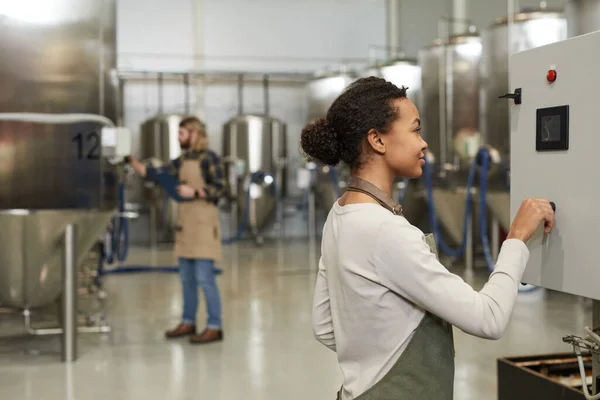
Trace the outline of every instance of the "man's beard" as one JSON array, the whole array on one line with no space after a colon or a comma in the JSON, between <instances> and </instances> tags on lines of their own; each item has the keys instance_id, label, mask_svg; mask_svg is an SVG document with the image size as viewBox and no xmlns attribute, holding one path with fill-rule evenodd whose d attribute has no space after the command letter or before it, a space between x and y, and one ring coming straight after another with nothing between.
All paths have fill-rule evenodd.
<instances>
[{"instance_id":1,"label":"man's beard","mask_svg":"<svg viewBox=\"0 0 600 400\"><path fill-rule=\"evenodd\" d=\"M191 142L187 141L182 143L180 141L180 147L182 150L186 150L189 149L190 145L190 143Z\"/></svg>"}]
</instances>

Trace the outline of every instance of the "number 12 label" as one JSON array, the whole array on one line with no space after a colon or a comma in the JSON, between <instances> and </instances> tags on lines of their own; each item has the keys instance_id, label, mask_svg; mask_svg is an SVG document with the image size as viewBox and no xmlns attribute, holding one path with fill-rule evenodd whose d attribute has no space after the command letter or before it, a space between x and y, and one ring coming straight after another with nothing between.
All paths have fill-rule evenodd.
<instances>
[{"instance_id":1,"label":"number 12 label","mask_svg":"<svg viewBox=\"0 0 600 400\"><path fill-rule=\"evenodd\" d=\"M77 144L77 158L80 160L85 159L92 160L96 160L100 159L101 151L100 142L101 144L99 132L94 131L87 133L80 133L76 134L72 140L72 142Z\"/></svg>"}]
</instances>

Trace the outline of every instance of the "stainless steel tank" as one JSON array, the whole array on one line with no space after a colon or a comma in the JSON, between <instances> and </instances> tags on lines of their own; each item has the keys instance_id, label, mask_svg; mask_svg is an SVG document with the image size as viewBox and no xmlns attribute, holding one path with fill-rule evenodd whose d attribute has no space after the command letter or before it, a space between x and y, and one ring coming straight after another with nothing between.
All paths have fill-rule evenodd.
<instances>
[{"instance_id":1,"label":"stainless steel tank","mask_svg":"<svg viewBox=\"0 0 600 400\"><path fill-rule=\"evenodd\" d=\"M238 218L242 218L246 209L247 181L252 173L266 172L270 177L255 182L250 185L250 193L249 228L254 230L261 229L268 221L276 207L275 196L276 185L282 197L286 194L285 171L283 163L287 156L287 127L285 123L276 118L268 116L247 114L234 117L224 125L223 136L223 156L225 161L231 193L237 201L238 209Z\"/></svg>"},{"instance_id":2,"label":"stainless steel tank","mask_svg":"<svg viewBox=\"0 0 600 400\"><path fill-rule=\"evenodd\" d=\"M489 186L491 190L488 196L488 204L492 212L498 219L502 227L506 230L510 230L509 199L507 184L507 177L505 171L510 164L509 157L510 153L509 132L510 114L509 110L510 100L497 98L511 91L509 87L508 66L510 55L522 51L566 39L567 35L567 22L563 13L555 10L536 10L515 14L509 43L509 21L507 17L498 20L483 32L484 48L481 69L481 81L482 95L481 110L482 132L484 142L498 151L499 155L498 163L500 167L495 168L491 173L489 179Z\"/></svg>"},{"instance_id":3,"label":"stainless steel tank","mask_svg":"<svg viewBox=\"0 0 600 400\"><path fill-rule=\"evenodd\" d=\"M421 69L416 60L408 59L397 59L380 65L370 66L361 73L362 77L375 76L380 77L390 82L399 87L403 86L408 88L407 92L407 96L417 107L419 104L419 96L421 89L422 82L421 75Z\"/></svg>"},{"instance_id":4,"label":"stainless steel tank","mask_svg":"<svg viewBox=\"0 0 600 400\"><path fill-rule=\"evenodd\" d=\"M474 34L452 36L444 41L438 40L419 52L419 63L422 69L422 83L419 109L423 128L423 135L429 146L429 151L434 157L434 161L444 169L463 168L469 164L479 146L479 71L482 52L482 42L480 37Z\"/></svg>"},{"instance_id":5,"label":"stainless steel tank","mask_svg":"<svg viewBox=\"0 0 600 400\"><path fill-rule=\"evenodd\" d=\"M94 242L99 238L117 207L117 172L102 156L101 126L91 122L63 125L0 121L0 253L0 307L33 308L46 305L58 299L61 293L62 265L62 239L66 225L72 223L78 226L78 261L82 260ZM66 113L88 113L104 115L115 121L117 117L117 84L110 76L116 65L116 5L114 0L99 2L92 0L40 0L29 7L40 7L47 11L34 18L32 13L12 13L8 7L0 19L0 50L3 60L0 64L0 109L4 112Z\"/></svg>"},{"instance_id":6,"label":"stainless steel tank","mask_svg":"<svg viewBox=\"0 0 600 400\"><path fill-rule=\"evenodd\" d=\"M568 0L565 6L565 13L567 21L568 36L569 38L589 33L600 30L600 0Z\"/></svg>"},{"instance_id":7,"label":"stainless steel tank","mask_svg":"<svg viewBox=\"0 0 600 400\"><path fill-rule=\"evenodd\" d=\"M422 82L419 111L423 130L422 134L429 147L432 181L434 182L433 195L435 212L446 232L454 243L461 243L464 226L463 219L465 211L467 174L472 159L479 147L480 138L479 129L479 72L482 50L482 42L480 36L474 32L449 37L443 40L439 39L419 52L419 63L422 69Z\"/></svg>"},{"instance_id":8,"label":"stainless steel tank","mask_svg":"<svg viewBox=\"0 0 600 400\"><path fill-rule=\"evenodd\" d=\"M345 89L349 85L356 79L355 75L351 73L334 73L336 74L320 75L308 82L308 93L309 99L308 116L309 122L320 117L326 117L328 110L333 102Z\"/></svg>"},{"instance_id":9,"label":"stainless steel tank","mask_svg":"<svg viewBox=\"0 0 600 400\"><path fill-rule=\"evenodd\" d=\"M149 161L155 166L166 165L181 155L181 150L178 138L179 124L187 116L179 114L161 114L153 117L143 122L140 128L140 159ZM143 182L143 203L141 209L149 213L151 236L150 243L163 242L170 243L174 241L176 224L177 203L168 197L162 189L149 182Z\"/></svg>"}]
</instances>

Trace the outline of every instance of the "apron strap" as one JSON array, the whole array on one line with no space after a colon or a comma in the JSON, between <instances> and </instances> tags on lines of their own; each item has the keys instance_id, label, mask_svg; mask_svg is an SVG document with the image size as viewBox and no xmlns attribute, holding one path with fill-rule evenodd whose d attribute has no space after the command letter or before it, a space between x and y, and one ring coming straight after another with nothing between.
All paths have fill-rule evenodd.
<instances>
[{"instance_id":1,"label":"apron strap","mask_svg":"<svg viewBox=\"0 0 600 400\"><path fill-rule=\"evenodd\" d=\"M359 192L367 195L379 202L382 206L390 211L395 215L403 215L403 210L401 205L395 202L384 192L376 186L369 182L360 178L353 177L350 182L347 191Z\"/></svg>"}]
</instances>

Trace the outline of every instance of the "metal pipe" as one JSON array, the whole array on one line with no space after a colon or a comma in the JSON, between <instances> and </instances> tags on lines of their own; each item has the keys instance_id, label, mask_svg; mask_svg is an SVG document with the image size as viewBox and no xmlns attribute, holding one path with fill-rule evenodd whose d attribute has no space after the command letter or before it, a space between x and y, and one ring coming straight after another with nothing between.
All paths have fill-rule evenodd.
<instances>
[{"instance_id":1,"label":"metal pipe","mask_svg":"<svg viewBox=\"0 0 600 400\"><path fill-rule=\"evenodd\" d=\"M441 171L444 171L444 167L447 162L446 155L446 128L447 126L446 103L446 49L447 35L444 30L445 26L445 21L442 19L438 21L438 36L441 41L440 50L441 53L438 60L438 80L439 102L439 125L440 147L440 159L438 162L441 167Z\"/></svg>"},{"instance_id":2,"label":"metal pipe","mask_svg":"<svg viewBox=\"0 0 600 400\"><path fill-rule=\"evenodd\" d=\"M185 114L188 115L190 114L190 75L188 74L184 74L184 90Z\"/></svg>"},{"instance_id":3,"label":"metal pipe","mask_svg":"<svg viewBox=\"0 0 600 400\"><path fill-rule=\"evenodd\" d=\"M163 114L164 99L163 88L163 74L159 72L158 77L158 99L159 115Z\"/></svg>"},{"instance_id":4,"label":"metal pipe","mask_svg":"<svg viewBox=\"0 0 600 400\"><path fill-rule=\"evenodd\" d=\"M98 31L99 51L98 57L99 69L99 114L104 115L105 113L105 76L106 72L105 61L105 48L104 37L105 29L104 18L105 16L101 14L99 20L99 33ZM104 7L101 7L102 11L104 11Z\"/></svg>"},{"instance_id":5,"label":"metal pipe","mask_svg":"<svg viewBox=\"0 0 600 400\"><path fill-rule=\"evenodd\" d=\"M452 32L456 35L462 33L462 29L461 29L460 25L456 24L456 22L462 21L466 20L467 16L467 0L453 0L452 3L453 10L452 8L453 22L454 22Z\"/></svg>"},{"instance_id":6,"label":"metal pipe","mask_svg":"<svg viewBox=\"0 0 600 400\"><path fill-rule=\"evenodd\" d=\"M160 73L164 78L181 79L182 75L187 74L196 78L230 78L237 79L239 75L243 75L246 80L254 80L261 81L266 74L272 79L286 80L303 82L312 78L313 74L302 72L268 71L240 71L233 70L229 71L217 70L201 70L197 69L181 70L166 70L154 71L140 70L122 69L117 72L119 77L125 79L137 77L147 79L151 77L157 78Z\"/></svg>"},{"instance_id":7,"label":"metal pipe","mask_svg":"<svg viewBox=\"0 0 600 400\"><path fill-rule=\"evenodd\" d=\"M265 73L263 80L263 85L264 105L264 116L268 116L270 112L269 91L269 76Z\"/></svg>"},{"instance_id":8,"label":"metal pipe","mask_svg":"<svg viewBox=\"0 0 600 400\"><path fill-rule=\"evenodd\" d=\"M499 253L500 233L500 225L499 221L497 217L493 216L492 219L492 224L491 228L492 232L492 247L491 249L493 259L496 263L498 258Z\"/></svg>"},{"instance_id":9,"label":"metal pipe","mask_svg":"<svg viewBox=\"0 0 600 400\"><path fill-rule=\"evenodd\" d=\"M401 12L401 0L386 0L386 39L387 55L388 59L394 59L398 57L397 49L401 48L400 44Z\"/></svg>"},{"instance_id":10,"label":"metal pipe","mask_svg":"<svg viewBox=\"0 0 600 400\"><path fill-rule=\"evenodd\" d=\"M239 73L238 78L238 115L243 115L243 95L244 75Z\"/></svg>"},{"instance_id":11,"label":"metal pipe","mask_svg":"<svg viewBox=\"0 0 600 400\"><path fill-rule=\"evenodd\" d=\"M600 376L600 354L594 353L592 359L592 374L593 378L592 382L593 386L593 394L599 393L600 389L597 384L598 377ZM592 331L597 334L600 334L600 301L596 300L593 300L592 309Z\"/></svg>"},{"instance_id":12,"label":"metal pipe","mask_svg":"<svg viewBox=\"0 0 600 400\"><path fill-rule=\"evenodd\" d=\"M24 323L26 332L30 335L40 336L59 335L64 333L63 328L33 328L31 322L30 311L28 310L23 311L24 317ZM113 329L109 326L93 326L89 327L85 326L77 326L77 333L110 333Z\"/></svg>"},{"instance_id":13,"label":"metal pipe","mask_svg":"<svg viewBox=\"0 0 600 400\"><path fill-rule=\"evenodd\" d=\"M474 265L473 261L474 257L474 250L473 229L473 211L467 221L467 233L465 255L465 259L467 276L472 277L473 275Z\"/></svg>"},{"instance_id":14,"label":"metal pipe","mask_svg":"<svg viewBox=\"0 0 600 400\"><path fill-rule=\"evenodd\" d=\"M77 257L76 250L76 226L70 223L66 228L64 237L63 262L63 292L61 301L62 319L62 325L63 331L61 339L61 353L63 362L71 362L77 360L77 268L76 261Z\"/></svg>"},{"instance_id":15,"label":"metal pipe","mask_svg":"<svg viewBox=\"0 0 600 400\"><path fill-rule=\"evenodd\" d=\"M80 122L95 122L108 127L115 127L114 122L108 118L104 116L93 114L69 114L23 113L0 113L0 121L11 121L26 122L48 124L72 124Z\"/></svg>"}]
</instances>

